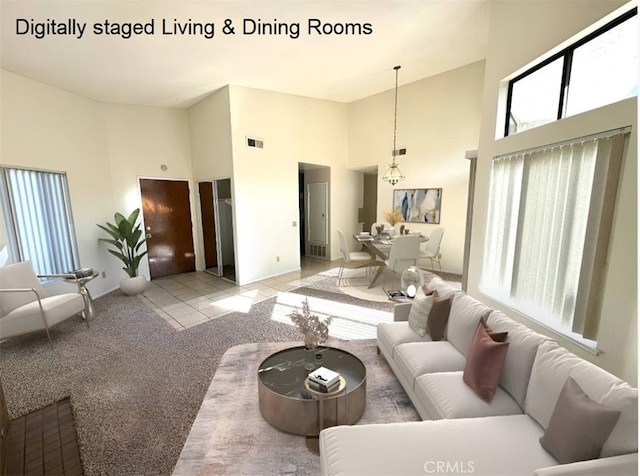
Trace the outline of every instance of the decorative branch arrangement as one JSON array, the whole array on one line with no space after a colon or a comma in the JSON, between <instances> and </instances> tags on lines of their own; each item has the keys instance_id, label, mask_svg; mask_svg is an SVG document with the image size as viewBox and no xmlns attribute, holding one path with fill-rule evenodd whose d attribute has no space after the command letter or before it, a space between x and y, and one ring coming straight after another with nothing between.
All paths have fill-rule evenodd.
<instances>
[{"instance_id":1,"label":"decorative branch arrangement","mask_svg":"<svg viewBox=\"0 0 640 476\"><path fill-rule=\"evenodd\" d=\"M393 226L397 223L400 222L404 221L404 219L400 210L400 209L397 208L393 210L388 210L384 212L384 217L387 222Z\"/></svg>"},{"instance_id":2,"label":"decorative branch arrangement","mask_svg":"<svg viewBox=\"0 0 640 476\"><path fill-rule=\"evenodd\" d=\"M328 337L328 327L332 319L331 317L322 320L316 315L311 313L307 297L305 299L302 305L302 313L297 309L291 313L289 317L299 330L303 333L304 339L304 344L307 349L312 349L325 342Z\"/></svg>"}]
</instances>

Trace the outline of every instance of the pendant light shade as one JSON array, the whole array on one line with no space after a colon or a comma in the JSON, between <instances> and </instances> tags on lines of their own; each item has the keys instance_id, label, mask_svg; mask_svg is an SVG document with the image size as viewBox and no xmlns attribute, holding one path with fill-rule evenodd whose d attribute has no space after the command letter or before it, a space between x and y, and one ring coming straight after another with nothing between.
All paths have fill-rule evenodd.
<instances>
[{"instance_id":1,"label":"pendant light shade","mask_svg":"<svg viewBox=\"0 0 640 476\"><path fill-rule=\"evenodd\" d=\"M394 186L405 178L396 163L397 147L396 148L397 126L397 115L398 93L398 73L401 66L394 66L395 74L395 90L394 113L393 147L392 154L392 162L389 167L389 168L382 178L385 181Z\"/></svg>"}]
</instances>

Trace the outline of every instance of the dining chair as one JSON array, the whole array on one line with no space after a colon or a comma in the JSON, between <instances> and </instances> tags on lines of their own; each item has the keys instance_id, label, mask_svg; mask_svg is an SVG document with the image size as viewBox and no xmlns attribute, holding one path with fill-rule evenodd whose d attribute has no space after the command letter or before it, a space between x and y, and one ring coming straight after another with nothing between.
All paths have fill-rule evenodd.
<instances>
[{"instance_id":1,"label":"dining chair","mask_svg":"<svg viewBox=\"0 0 640 476\"><path fill-rule=\"evenodd\" d=\"M408 267L417 265L420 250L421 236L417 234L415 235L399 235L394 238L389 252L389 256L385 263L387 268L391 269L394 273L398 273L401 275Z\"/></svg>"},{"instance_id":2,"label":"dining chair","mask_svg":"<svg viewBox=\"0 0 640 476\"><path fill-rule=\"evenodd\" d=\"M0 340L37 331L45 330L50 341L49 329L55 325L73 316L78 315L84 311L85 307L83 296L79 293L74 292L47 296L45 291L38 278L43 277L60 277L72 279L76 276L71 274L57 275L36 275L31 266L30 262L26 261L0 267Z\"/></svg>"},{"instance_id":3,"label":"dining chair","mask_svg":"<svg viewBox=\"0 0 640 476\"><path fill-rule=\"evenodd\" d=\"M434 262L438 264L440 270L441 272L441 267L440 260L441 258L440 247L444 232L444 230L441 226L433 229L431 233L424 249L420 251L419 259L429 259L431 262L431 269L434 270Z\"/></svg>"},{"instance_id":4,"label":"dining chair","mask_svg":"<svg viewBox=\"0 0 640 476\"><path fill-rule=\"evenodd\" d=\"M338 232L340 243L340 249L343 256L343 260L338 273L337 283L338 287L343 279L343 276L345 265L355 262L363 263L372 261L372 257L369 253L361 251L356 252L350 251L347 241L342 231L338 228ZM367 265L366 276L369 277L369 268Z\"/></svg>"}]
</instances>

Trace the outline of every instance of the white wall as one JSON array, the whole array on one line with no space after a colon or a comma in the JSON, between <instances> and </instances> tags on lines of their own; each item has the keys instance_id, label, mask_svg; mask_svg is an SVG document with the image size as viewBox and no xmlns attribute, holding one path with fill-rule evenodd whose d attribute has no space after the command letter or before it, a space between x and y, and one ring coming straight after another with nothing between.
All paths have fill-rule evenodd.
<instances>
[{"instance_id":1,"label":"white wall","mask_svg":"<svg viewBox=\"0 0 640 476\"><path fill-rule=\"evenodd\" d=\"M357 204L350 196L358 174L344 170L347 150L347 118L346 105L333 102L246 88L230 86L231 117L233 144L233 191L235 211L236 253L238 282L242 284L299 269L299 228L292 223L299 221L298 194L298 162L304 162L331 167L330 211L332 219L331 226L351 229L357 225ZM245 145L246 135L264 140L264 149L249 148ZM337 237L332 232L331 239L336 241L332 249L337 249Z\"/></svg>"},{"instance_id":2,"label":"white wall","mask_svg":"<svg viewBox=\"0 0 640 476\"><path fill-rule=\"evenodd\" d=\"M397 162L406 179L393 187L381 179L390 164L393 138L394 89L349 104L349 151L348 168L361 168L378 165L378 198L377 221L384 221L384 211L392 209L393 189L414 188L442 188L441 224L437 225L405 223L406 227L428 235L434 227L440 226L446 229L441 246L443 271L462 274L469 173L469 161L465 159L465 151L478 148L484 68L484 62L478 62L400 87L398 93L397 147L407 147L407 156L400 157ZM390 70L390 83L394 78Z\"/></svg>"},{"instance_id":3,"label":"white wall","mask_svg":"<svg viewBox=\"0 0 640 476\"><path fill-rule=\"evenodd\" d=\"M182 180L189 182L189 192L192 221L192 232L195 244L197 217L196 213L197 187L192 180L192 172L187 111L182 109L102 104L107 142L107 157L111 170L114 209L126 214L137 208L142 208L139 184L139 178ZM150 279L148 262L145 258L141 263L139 273ZM162 165L166 165L166 172L161 169ZM112 213L109 222L113 222Z\"/></svg>"},{"instance_id":4,"label":"white wall","mask_svg":"<svg viewBox=\"0 0 640 476\"><path fill-rule=\"evenodd\" d=\"M469 292L495 307L499 307L516 319L543 333L549 332L525 318L484 296L477 290L482 268L486 214L483 204L487 201L491 159L496 155L582 136L632 124L633 130L619 188L609 258L609 270L602 270L607 276L598 347L603 352L596 356L566 339L550 334L570 350L636 385L637 379L637 97L502 139L495 140L498 118L498 99L504 91L502 80L617 8L622 2L610 1L542 2L492 2L490 37L484 84L482 119L478 162L469 281ZM514 48L514 37L519 40Z\"/></svg>"},{"instance_id":5,"label":"white wall","mask_svg":"<svg viewBox=\"0 0 640 476\"><path fill-rule=\"evenodd\" d=\"M120 278L125 276L121 263L106 251L106 246L97 239L105 234L97 228L96 223L113 222L114 211L126 213L141 205L138 186L138 177L173 178L192 179L187 114L184 110L162 108L110 105L83 98L6 71L1 70L0 97L2 101L0 133L2 140L0 151L3 164L67 172L73 213L81 265L105 273L106 277L91 281L88 286L94 296L99 296L118 287ZM160 170L161 163L168 166L166 173ZM148 268L145 261L140 272Z\"/></svg>"},{"instance_id":6,"label":"white wall","mask_svg":"<svg viewBox=\"0 0 640 476\"><path fill-rule=\"evenodd\" d=\"M97 242L99 229L95 225L109 216L113 208L113 186L107 152L107 142L101 105L95 102L25 78L0 69L1 127L0 157L3 165L28 167L67 173L70 195L81 266L107 271L108 276L116 273L119 268ZM89 289L95 293L101 293L114 286L110 279L96 279L89 284Z\"/></svg>"}]
</instances>

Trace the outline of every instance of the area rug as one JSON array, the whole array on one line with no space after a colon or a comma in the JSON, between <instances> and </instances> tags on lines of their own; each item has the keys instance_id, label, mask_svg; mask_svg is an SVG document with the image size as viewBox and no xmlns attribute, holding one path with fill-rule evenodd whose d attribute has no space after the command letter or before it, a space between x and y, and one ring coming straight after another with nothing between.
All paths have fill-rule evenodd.
<instances>
[{"instance_id":1,"label":"area rug","mask_svg":"<svg viewBox=\"0 0 640 476\"><path fill-rule=\"evenodd\" d=\"M283 432L273 427L262 418L258 404L258 392L257 371L259 364L272 353L297 344L293 343L272 343L268 344L246 344L230 348L222 358L174 471L174 475L320 475L319 458L306 448L304 437ZM365 364L367 371L367 400L364 414L357 424L419 421L419 417L382 355L377 355L375 340L353 342L332 341L330 344L348 351L359 357Z\"/></svg>"},{"instance_id":2,"label":"area rug","mask_svg":"<svg viewBox=\"0 0 640 476\"><path fill-rule=\"evenodd\" d=\"M387 269L379 278L374 287L369 288L369 279L363 269L345 269L340 285L336 284L339 268L332 268L313 276L308 281L302 280L303 286L293 292L306 292L310 290L319 290L353 298L353 303L362 306L378 305L377 309L391 309L394 303L390 301L387 292L389 290L396 290L401 288L400 276ZM460 276L447 273L434 273L423 270L423 275L426 283L437 274L454 287L461 289Z\"/></svg>"}]
</instances>

